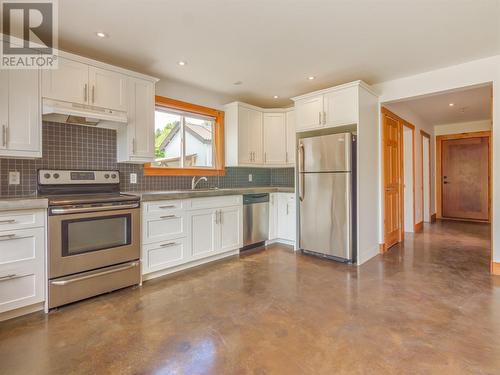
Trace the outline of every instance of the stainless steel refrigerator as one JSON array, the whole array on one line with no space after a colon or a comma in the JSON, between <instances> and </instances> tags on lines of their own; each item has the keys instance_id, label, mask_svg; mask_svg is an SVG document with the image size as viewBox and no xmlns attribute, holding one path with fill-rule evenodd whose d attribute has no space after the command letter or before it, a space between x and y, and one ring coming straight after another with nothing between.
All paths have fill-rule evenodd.
<instances>
[{"instance_id":1,"label":"stainless steel refrigerator","mask_svg":"<svg viewBox=\"0 0 500 375\"><path fill-rule=\"evenodd\" d=\"M303 138L299 138L298 155L299 215L299 223L300 227L299 238L300 249L304 252L346 262L355 262L356 232L356 222L355 218L356 206L356 136L350 133L336 134Z\"/></svg>"}]
</instances>

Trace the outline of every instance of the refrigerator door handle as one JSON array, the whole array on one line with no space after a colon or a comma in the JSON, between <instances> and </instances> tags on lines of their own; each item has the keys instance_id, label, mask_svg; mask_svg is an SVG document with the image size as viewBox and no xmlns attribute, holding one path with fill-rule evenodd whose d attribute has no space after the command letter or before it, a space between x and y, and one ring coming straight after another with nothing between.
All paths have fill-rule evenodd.
<instances>
[{"instance_id":1,"label":"refrigerator door handle","mask_svg":"<svg viewBox=\"0 0 500 375\"><path fill-rule=\"evenodd\" d=\"M299 164L298 166L299 176L299 197L300 201L304 201L304 175L303 170L305 163L304 165L305 159L304 161L305 156L304 149L304 145L300 142L298 149L299 156L298 160Z\"/></svg>"}]
</instances>

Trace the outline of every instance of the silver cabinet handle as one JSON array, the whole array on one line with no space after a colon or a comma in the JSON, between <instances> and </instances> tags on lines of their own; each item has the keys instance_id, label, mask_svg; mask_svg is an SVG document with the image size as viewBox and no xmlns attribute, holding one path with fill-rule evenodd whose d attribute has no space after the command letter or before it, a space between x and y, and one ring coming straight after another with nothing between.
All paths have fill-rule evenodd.
<instances>
[{"instance_id":1,"label":"silver cabinet handle","mask_svg":"<svg viewBox=\"0 0 500 375\"><path fill-rule=\"evenodd\" d=\"M176 216L176 215L171 214L173 215L168 215L160 216L160 219L173 218L177 217Z\"/></svg>"},{"instance_id":2,"label":"silver cabinet handle","mask_svg":"<svg viewBox=\"0 0 500 375\"><path fill-rule=\"evenodd\" d=\"M92 104L94 104L95 100L95 85L93 85L92 88Z\"/></svg>"},{"instance_id":3,"label":"silver cabinet handle","mask_svg":"<svg viewBox=\"0 0 500 375\"><path fill-rule=\"evenodd\" d=\"M287 201L286 208L286 215L289 215L289 204Z\"/></svg>"},{"instance_id":4,"label":"silver cabinet handle","mask_svg":"<svg viewBox=\"0 0 500 375\"><path fill-rule=\"evenodd\" d=\"M51 284L55 285L59 285L63 286L71 283L85 280L109 274L126 270L139 266L139 262L133 262L123 267L112 269L97 273L69 279L56 281L50 281Z\"/></svg>"},{"instance_id":5,"label":"silver cabinet handle","mask_svg":"<svg viewBox=\"0 0 500 375\"><path fill-rule=\"evenodd\" d=\"M319 112L319 124L323 123L322 122L322 112Z\"/></svg>"},{"instance_id":6,"label":"silver cabinet handle","mask_svg":"<svg viewBox=\"0 0 500 375\"><path fill-rule=\"evenodd\" d=\"M14 219L8 219L6 220L0 220L0 224L11 224L16 222L16 220Z\"/></svg>"},{"instance_id":7,"label":"silver cabinet handle","mask_svg":"<svg viewBox=\"0 0 500 375\"><path fill-rule=\"evenodd\" d=\"M218 211L215 211L215 224L219 224Z\"/></svg>"},{"instance_id":8,"label":"silver cabinet handle","mask_svg":"<svg viewBox=\"0 0 500 375\"><path fill-rule=\"evenodd\" d=\"M84 86L84 102L87 102L88 98L88 86L86 83Z\"/></svg>"},{"instance_id":9,"label":"silver cabinet handle","mask_svg":"<svg viewBox=\"0 0 500 375\"><path fill-rule=\"evenodd\" d=\"M267 154L268 153L264 152L264 163L268 162L267 161Z\"/></svg>"},{"instance_id":10,"label":"silver cabinet handle","mask_svg":"<svg viewBox=\"0 0 500 375\"><path fill-rule=\"evenodd\" d=\"M12 239L16 237L16 234L8 234L6 235L0 235L0 241L2 241Z\"/></svg>"},{"instance_id":11,"label":"silver cabinet handle","mask_svg":"<svg viewBox=\"0 0 500 375\"><path fill-rule=\"evenodd\" d=\"M285 155L285 162L288 163L288 153L286 150Z\"/></svg>"},{"instance_id":12,"label":"silver cabinet handle","mask_svg":"<svg viewBox=\"0 0 500 375\"><path fill-rule=\"evenodd\" d=\"M177 243L175 242L168 242L170 243L161 244L160 247L171 247L177 245Z\"/></svg>"},{"instance_id":13,"label":"silver cabinet handle","mask_svg":"<svg viewBox=\"0 0 500 375\"><path fill-rule=\"evenodd\" d=\"M322 117L322 124L325 125L326 123L326 112L322 112L323 116Z\"/></svg>"},{"instance_id":14,"label":"silver cabinet handle","mask_svg":"<svg viewBox=\"0 0 500 375\"><path fill-rule=\"evenodd\" d=\"M2 276L0 277L0 281L3 281L17 278L22 277L21 275L13 274L7 274L9 275Z\"/></svg>"},{"instance_id":15,"label":"silver cabinet handle","mask_svg":"<svg viewBox=\"0 0 500 375\"><path fill-rule=\"evenodd\" d=\"M219 210L219 224L222 224L223 223L222 216L222 210Z\"/></svg>"},{"instance_id":16,"label":"silver cabinet handle","mask_svg":"<svg viewBox=\"0 0 500 375\"><path fill-rule=\"evenodd\" d=\"M136 152L136 140L134 137L132 140L132 154L135 154Z\"/></svg>"},{"instance_id":17,"label":"silver cabinet handle","mask_svg":"<svg viewBox=\"0 0 500 375\"><path fill-rule=\"evenodd\" d=\"M163 209L174 208L177 206L173 205L166 205L164 206L160 206L157 208Z\"/></svg>"}]
</instances>

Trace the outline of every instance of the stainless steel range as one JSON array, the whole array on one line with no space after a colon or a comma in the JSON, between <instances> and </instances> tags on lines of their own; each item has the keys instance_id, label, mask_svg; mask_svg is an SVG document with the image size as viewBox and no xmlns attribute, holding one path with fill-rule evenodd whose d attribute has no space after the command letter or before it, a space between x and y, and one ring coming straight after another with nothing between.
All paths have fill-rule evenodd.
<instances>
[{"instance_id":1,"label":"stainless steel range","mask_svg":"<svg viewBox=\"0 0 500 375\"><path fill-rule=\"evenodd\" d=\"M140 266L140 204L138 197L119 193L119 171L38 170L38 192L49 199L48 221L48 307L52 308L114 290L140 283L141 279Z\"/></svg>"}]
</instances>

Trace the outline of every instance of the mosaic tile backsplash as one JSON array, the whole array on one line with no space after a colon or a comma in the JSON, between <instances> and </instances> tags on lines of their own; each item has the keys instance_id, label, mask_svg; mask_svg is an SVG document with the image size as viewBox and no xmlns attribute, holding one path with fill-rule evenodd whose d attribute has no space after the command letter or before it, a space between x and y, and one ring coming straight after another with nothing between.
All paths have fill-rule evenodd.
<instances>
[{"instance_id":1,"label":"mosaic tile backsplash","mask_svg":"<svg viewBox=\"0 0 500 375\"><path fill-rule=\"evenodd\" d=\"M55 123L43 122L43 155L41 159L32 160L16 159L0 159L0 196L18 196L35 195L37 186L37 178L36 173L38 169L94 169L98 170L119 169L121 177L121 191L173 190L190 188L192 176L143 176L143 165L123 163L116 163L116 134L114 130ZM211 187L228 188L262 186L277 186L292 187L294 183L294 168L259 168L227 167L225 176L219 177L209 177L207 182L200 183L199 187ZM8 185L8 175L10 171L19 171L21 176L21 183L17 185ZM129 173L137 173L137 184L130 184ZM252 174L252 182L248 181L248 174Z\"/></svg>"}]
</instances>

